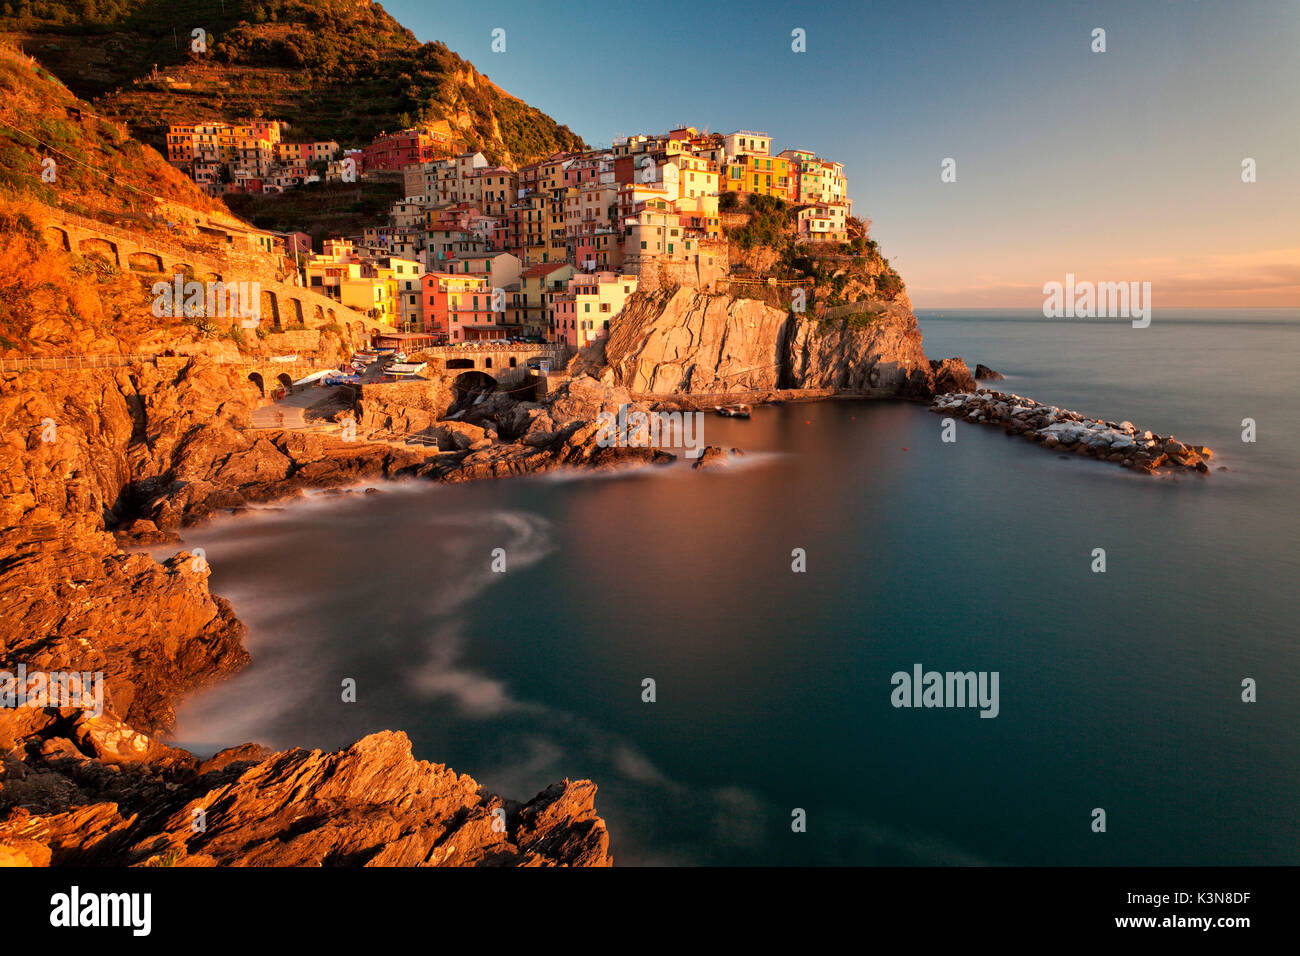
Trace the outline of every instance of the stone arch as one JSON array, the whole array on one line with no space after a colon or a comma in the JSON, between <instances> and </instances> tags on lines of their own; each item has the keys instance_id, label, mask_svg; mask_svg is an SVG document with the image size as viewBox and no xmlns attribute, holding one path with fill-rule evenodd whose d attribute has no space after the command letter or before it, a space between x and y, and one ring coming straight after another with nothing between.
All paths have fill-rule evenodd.
<instances>
[{"instance_id":1,"label":"stone arch","mask_svg":"<svg viewBox=\"0 0 1300 956\"><path fill-rule=\"evenodd\" d=\"M46 225L46 231L47 239L51 241L58 247L66 251L70 251L70 244L67 231L58 226Z\"/></svg>"},{"instance_id":2,"label":"stone arch","mask_svg":"<svg viewBox=\"0 0 1300 956\"><path fill-rule=\"evenodd\" d=\"M277 380L284 388L286 394L291 393L293 386L293 379L288 373L282 372L276 376Z\"/></svg>"},{"instance_id":3,"label":"stone arch","mask_svg":"<svg viewBox=\"0 0 1300 956\"><path fill-rule=\"evenodd\" d=\"M163 261L159 255L145 251L136 251L128 254L128 268L134 271L140 271L154 273L163 273ZM178 268L174 271L181 272L185 271Z\"/></svg>"},{"instance_id":4,"label":"stone arch","mask_svg":"<svg viewBox=\"0 0 1300 956\"><path fill-rule=\"evenodd\" d=\"M120 264L116 245L109 241L98 237L91 237L80 240L79 245L79 250L83 255L103 258L115 265Z\"/></svg>"},{"instance_id":5,"label":"stone arch","mask_svg":"<svg viewBox=\"0 0 1300 956\"><path fill-rule=\"evenodd\" d=\"M292 307L290 310L293 324L300 327L305 325L305 318L302 300L296 297L289 300Z\"/></svg>"},{"instance_id":6,"label":"stone arch","mask_svg":"<svg viewBox=\"0 0 1300 956\"><path fill-rule=\"evenodd\" d=\"M485 359L485 368L489 369L493 367L493 359L488 355Z\"/></svg>"},{"instance_id":7,"label":"stone arch","mask_svg":"<svg viewBox=\"0 0 1300 956\"><path fill-rule=\"evenodd\" d=\"M200 281L211 282L222 282L224 281L221 274L210 272L199 274ZM185 264L177 264L174 268L179 271L183 268Z\"/></svg>"},{"instance_id":8,"label":"stone arch","mask_svg":"<svg viewBox=\"0 0 1300 956\"><path fill-rule=\"evenodd\" d=\"M258 389L260 395L265 396L265 389L263 377L259 372L254 371L247 376L248 380L254 384Z\"/></svg>"},{"instance_id":9,"label":"stone arch","mask_svg":"<svg viewBox=\"0 0 1300 956\"><path fill-rule=\"evenodd\" d=\"M474 360L467 358L455 358L446 360L446 370L459 369L474 369Z\"/></svg>"},{"instance_id":10,"label":"stone arch","mask_svg":"<svg viewBox=\"0 0 1300 956\"><path fill-rule=\"evenodd\" d=\"M509 356L509 367L513 368L517 366L517 360L516 356Z\"/></svg>"},{"instance_id":11,"label":"stone arch","mask_svg":"<svg viewBox=\"0 0 1300 956\"><path fill-rule=\"evenodd\" d=\"M281 327L278 306L278 302L275 294L267 290L263 289L260 295L260 304L261 308L260 315L263 318L269 317L273 328L278 331Z\"/></svg>"},{"instance_id":12,"label":"stone arch","mask_svg":"<svg viewBox=\"0 0 1300 956\"><path fill-rule=\"evenodd\" d=\"M486 373L481 371L474 370L464 372L456 377L453 383L453 389L458 400L468 395L495 392L497 385L496 380Z\"/></svg>"},{"instance_id":13,"label":"stone arch","mask_svg":"<svg viewBox=\"0 0 1300 956\"><path fill-rule=\"evenodd\" d=\"M172 274L193 275L202 281L217 281L217 277L210 275L200 276L194 271L194 267L191 264L183 262L177 262L172 265L171 270Z\"/></svg>"}]
</instances>

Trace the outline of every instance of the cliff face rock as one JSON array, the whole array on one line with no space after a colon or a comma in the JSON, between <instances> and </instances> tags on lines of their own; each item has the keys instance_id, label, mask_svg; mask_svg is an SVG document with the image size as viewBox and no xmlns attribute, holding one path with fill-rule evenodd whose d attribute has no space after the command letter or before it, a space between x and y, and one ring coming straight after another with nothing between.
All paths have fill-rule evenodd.
<instances>
[{"instance_id":1,"label":"cliff face rock","mask_svg":"<svg viewBox=\"0 0 1300 956\"><path fill-rule=\"evenodd\" d=\"M780 388L835 388L869 395L926 398L933 394L933 376L923 350L919 328L905 295L887 303L861 304L861 311L844 317L818 317L789 313L760 301L681 290L635 295L613 323L604 345L575 360L574 370L587 371L603 363L602 380L635 393L657 395L774 390Z\"/></svg>"},{"instance_id":2,"label":"cliff face rock","mask_svg":"<svg viewBox=\"0 0 1300 956\"><path fill-rule=\"evenodd\" d=\"M27 742L26 760L6 759L0 795L0 860L12 865L281 866L611 866L607 828L594 809L595 786L589 781L562 781L523 804L500 798L443 765L414 760L406 735L381 731L336 754L299 750L271 753L251 744L228 750L202 763L184 751L166 748L105 717L92 722L80 717L53 723ZM129 756L153 752L150 762Z\"/></svg>"},{"instance_id":3,"label":"cliff face rock","mask_svg":"<svg viewBox=\"0 0 1300 956\"><path fill-rule=\"evenodd\" d=\"M442 766L415 761L405 736L380 733L339 754L296 751L272 756L249 744L204 763L149 736L173 726L173 704L186 691L247 664L241 626L226 601L210 594L204 558L185 550L160 563L144 553L124 553L106 527L137 541L174 540L173 531L217 512L310 489L402 475L444 477L531 471L557 464L578 422L546 433L545 448L488 441L496 432L471 424L458 427L492 446L442 461L425 449L279 430L255 431L248 427L257 396L242 370L200 358L106 370L10 373L0 376L0 597L0 670L102 672L102 713L63 707L0 707L0 864L299 865L609 865L608 836L593 808L594 786L585 781L555 785L525 805L499 799ZM408 394L366 397L361 416L401 429L434 412ZM202 807L209 817L206 832L193 833L193 810ZM520 422L545 416L544 406L530 405Z\"/></svg>"},{"instance_id":4,"label":"cliff face rock","mask_svg":"<svg viewBox=\"0 0 1300 956\"><path fill-rule=\"evenodd\" d=\"M929 363L923 351L921 333L907 296L901 295L891 302L873 304L841 317L801 318L794 322L787 352L789 359L789 387L806 388L829 387L867 394L926 399L933 392L933 384Z\"/></svg>"},{"instance_id":5,"label":"cliff face rock","mask_svg":"<svg viewBox=\"0 0 1300 956\"><path fill-rule=\"evenodd\" d=\"M659 394L777 388L782 364L787 314L753 299L738 299L681 289L633 296L612 325L604 349L610 373L606 381L634 393Z\"/></svg>"},{"instance_id":6,"label":"cliff face rock","mask_svg":"<svg viewBox=\"0 0 1300 956\"><path fill-rule=\"evenodd\" d=\"M9 670L21 661L31 671L83 671L104 673L104 706L147 730L170 728L174 719L173 702L183 693L212 678L239 670L249 659L241 644L243 629L227 602L209 593L207 563L185 551L160 564L146 554L120 552L113 537L75 518L33 523L0 532L0 595L0 664ZM40 711L18 707L11 731L21 735Z\"/></svg>"}]
</instances>

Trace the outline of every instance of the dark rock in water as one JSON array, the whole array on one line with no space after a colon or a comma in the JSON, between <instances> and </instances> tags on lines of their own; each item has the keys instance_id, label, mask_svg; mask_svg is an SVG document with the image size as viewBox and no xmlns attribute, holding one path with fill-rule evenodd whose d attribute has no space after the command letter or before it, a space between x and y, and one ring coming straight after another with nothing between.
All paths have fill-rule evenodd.
<instances>
[{"instance_id":1,"label":"dark rock in water","mask_svg":"<svg viewBox=\"0 0 1300 956\"><path fill-rule=\"evenodd\" d=\"M706 446L694 463L692 467L696 469L725 466L730 458L743 456L743 452L735 448L725 451L721 448L716 446Z\"/></svg>"},{"instance_id":2,"label":"dark rock in water","mask_svg":"<svg viewBox=\"0 0 1300 956\"><path fill-rule=\"evenodd\" d=\"M934 391L936 395L960 392L973 392L977 387L968 367L962 358L955 357L948 359L936 359L929 362L934 378Z\"/></svg>"},{"instance_id":3,"label":"dark rock in water","mask_svg":"<svg viewBox=\"0 0 1300 956\"><path fill-rule=\"evenodd\" d=\"M982 364L977 363L974 375L975 380L1001 380L1005 378L1004 375Z\"/></svg>"}]
</instances>

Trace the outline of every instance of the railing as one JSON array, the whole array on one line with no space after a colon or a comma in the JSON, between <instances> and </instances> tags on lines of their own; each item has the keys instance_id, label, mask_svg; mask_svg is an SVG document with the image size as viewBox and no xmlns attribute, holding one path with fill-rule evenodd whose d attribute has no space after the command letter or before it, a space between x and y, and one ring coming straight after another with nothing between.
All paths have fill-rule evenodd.
<instances>
[{"instance_id":1,"label":"railing","mask_svg":"<svg viewBox=\"0 0 1300 956\"><path fill-rule=\"evenodd\" d=\"M183 360L205 356L145 354L124 354L120 355L36 356L0 359L0 372L7 372L27 370L71 370L122 367L134 364L154 363L161 358L170 358ZM312 368L324 368L335 367L330 363L300 359L290 363L276 363L272 357L259 358L242 356L235 360L224 356L206 356L215 364L246 366L264 366L275 369L286 370L303 367Z\"/></svg>"},{"instance_id":2,"label":"railing","mask_svg":"<svg viewBox=\"0 0 1300 956\"><path fill-rule=\"evenodd\" d=\"M0 359L0 371L16 371L32 369L63 370L119 367L146 362L153 362L157 356L141 354L121 355L56 356L52 357L38 356Z\"/></svg>"},{"instance_id":3,"label":"railing","mask_svg":"<svg viewBox=\"0 0 1300 956\"><path fill-rule=\"evenodd\" d=\"M455 355L466 352L489 351L534 352L562 353L568 347L563 345L535 344L507 344L476 343L472 344L445 346L438 346L415 350L422 352L436 352Z\"/></svg>"}]
</instances>

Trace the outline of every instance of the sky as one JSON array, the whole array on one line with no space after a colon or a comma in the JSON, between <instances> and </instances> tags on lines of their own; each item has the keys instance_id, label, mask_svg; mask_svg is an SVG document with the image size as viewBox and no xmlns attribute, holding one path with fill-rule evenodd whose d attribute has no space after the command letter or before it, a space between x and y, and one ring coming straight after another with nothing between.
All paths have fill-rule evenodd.
<instances>
[{"instance_id":1,"label":"sky","mask_svg":"<svg viewBox=\"0 0 1300 956\"><path fill-rule=\"evenodd\" d=\"M904 278L916 308L1042 307L1046 281L1149 281L1157 306L1214 308L1300 307L1300 0L1027 0L776 3L653 2L466 3L390 0L383 6L422 41L441 40L506 90L546 112L594 145L608 145L617 136L687 125L724 133L741 128L771 133L774 150L801 147L844 164L856 216L871 220L871 234ZM941 181L944 159L955 159L955 181ZM505 52L491 51L496 28L505 29ZM795 29L805 31L806 52L792 50ZM1243 161L1254 160L1255 182L1243 182ZM1098 28L1105 30L1105 52L1093 52Z\"/></svg>"}]
</instances>

